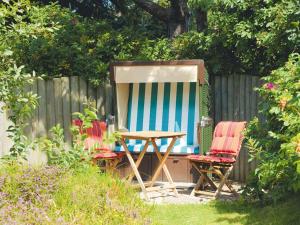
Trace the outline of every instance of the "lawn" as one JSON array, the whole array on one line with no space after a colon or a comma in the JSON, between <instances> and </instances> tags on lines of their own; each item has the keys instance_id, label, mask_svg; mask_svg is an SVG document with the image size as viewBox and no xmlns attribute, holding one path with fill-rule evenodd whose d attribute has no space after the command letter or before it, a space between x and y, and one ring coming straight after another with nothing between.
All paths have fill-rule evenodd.
<instances>
[{"instance_id":1,"label":"lawn","mask_svg":"<svg viewBox=\"0 0 300 225\"><path fill-rule=\"evenodd\" d=\"M236 224L257 225L265 225L269 224L276 225L295 225L300 224L300 197L298 196L280 203L276 205L263 207L255 205L247 205L239 203L233 203L216 201L205 205L195 204L191 205L160 205L155 207L151 213L152 221L157 224L168 225L186 225L184 224L193 225L207 225L205 224L214 225Z\"/></svg>"}]
</instances>

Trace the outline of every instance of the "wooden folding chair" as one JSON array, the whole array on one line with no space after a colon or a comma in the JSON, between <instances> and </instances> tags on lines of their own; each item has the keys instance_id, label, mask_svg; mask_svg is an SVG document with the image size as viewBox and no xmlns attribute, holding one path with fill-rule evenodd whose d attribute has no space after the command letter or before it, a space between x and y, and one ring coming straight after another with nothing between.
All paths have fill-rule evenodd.
<instances>
[{"instance_id":1,"label":"wooden folding chair","mask_svg":"<svg viewBox=\"0 0 300 225\"><path fill-rule=\"evenodd\" d=\"M87 134L87 138L85 139L84 144L86 150L91 149L93 149L92 154L92 159L93 163L98 165L102 171L113 172L116 170L117 165L121 160L125 153L121 152L115 152L108 148L103 145L103 138L104 134L106 131L107 124L106 123L102 121L96 120L92 122L92 127L84 130L82 127L82 121L78 119L75 120L73 120L73 125L78 126L81 134L85 133Z\"/></svg>"},{"instance_id":2,"label":"wooden folding chair","mask_svg":"<svg viewBox=\"0 0 300 225\"><path fill-rule=\"evenodd\" d=\"M191 194L192 195L204 192L199 190L204 188L207 183L216 191L213 193L216 198L218 198L221 192L224 185L228 187L231 192L237 195L237 193L227 179L232 171L234 163L235 163L241 148L241 146L243 139L243 135L242 133L245 127L246 122L240 122L224 121L217 124L214 131L212 144L210 150L207 155L190 155L186 157L191 161L192 165L200 175L199 179L196 184L196 185ZM213 182L212 178L212 174L216 174L220 179L219 187Z\"/></svg>"}]
</instances>

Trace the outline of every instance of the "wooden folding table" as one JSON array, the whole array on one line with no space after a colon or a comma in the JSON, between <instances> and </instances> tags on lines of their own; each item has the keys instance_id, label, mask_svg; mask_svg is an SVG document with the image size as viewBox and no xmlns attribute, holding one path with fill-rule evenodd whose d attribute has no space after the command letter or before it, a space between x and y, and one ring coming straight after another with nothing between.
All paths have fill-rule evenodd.
<instances>
[{"instance_id":1,"label":"wooden folding table","mask_svg":"<svg viewBox=\"0 0 300 225\"><path fill-rule=\"evenodd\" d=\"M134 175L136 177L139 184L142 190L146 200L150 200L149 199L147 192L166 189L172 189L176 196L178 196L177 190L166 165L165 164L168 157L171 151L172 150L177 139L185 136L185 133L179 132L157 131L139 131L135 132L121 132L121 143L125 151L127 157L134 173L129 176L128 180L131 181ZM149 144L153 144L153 149L159 160L159 164L150 182L148 183L144 183L139 173L138 168L149 146ZM146 142L142 150L138 152L139 154L138 158L135 163L132 157L131 153L128 148L126 144L126 139L143 140ZM163 188L159 187L153 187L154 184L158 177L158 176L162 169L163 169L169 183L169 185ZM161 139L164 138L172 138L172 139L166 151L162 156L156 143L156 139Z\"/></svg>"}]
</instances>

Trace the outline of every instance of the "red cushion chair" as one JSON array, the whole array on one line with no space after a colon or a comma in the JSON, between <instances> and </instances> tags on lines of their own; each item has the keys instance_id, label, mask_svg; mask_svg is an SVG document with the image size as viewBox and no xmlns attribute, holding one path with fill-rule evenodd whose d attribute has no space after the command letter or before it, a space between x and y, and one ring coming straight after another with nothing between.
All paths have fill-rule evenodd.
<instances>
[{"instance_id":1,"label":"red cushion chair","mask_svg":"<svg viewBox=\"0 0 300 225\"><path fill-rule=\"evenodd\" d=\"M230 191L237 195L237 193L227 180L227 179L231 172L238 156L240 151L243 139L243 130L245 129L246 121L241 122L223 121L217 124L214 131L212 144L210 149L207 155L190 155L186 157L191 161L192 165L200 175L199 179L194 189L191 194L202 193L199 189L208 183L215 189L214 196L217 198L220 194L225 183ZM208 174L216 174L220 179L219 187L216 185Z\"/></svg>"},{"instance_id":2,"label":"red cushion chair","mask_svg":"<svg viewBox=\"0 0 300 225\"><path fill-rule=\"evenodd\" d=\"M80 119L75 119L72 124L79 127L79 132L82 134L86 134L87 136L84 143L85 149L93 149L94 154L93 154L92 158L94 163L97 164L101 164L97 161L101 161L104 162L104 166L101 166L101 170L102 169L106 171L114 171L124 155L123 151L118 153L114 152L103 144L103 138L106 131L107 124L106 123L102 121L96 120L92 122L92 127L85 129L83 127L83 123Z\"/></svg>"}]
</instances>

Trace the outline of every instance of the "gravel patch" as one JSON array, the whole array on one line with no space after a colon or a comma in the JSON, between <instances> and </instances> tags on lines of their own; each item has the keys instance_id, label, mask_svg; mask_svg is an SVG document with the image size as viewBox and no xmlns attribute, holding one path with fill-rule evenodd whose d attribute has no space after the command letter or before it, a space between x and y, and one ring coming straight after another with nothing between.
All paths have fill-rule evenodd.
<instances>
[{"instance_id":1,"label":"gravel patch","mask_svg":"<svg viewBox=\"0 0 300 225\"><path fill-rule=\"evenodd\" d=\"M193 188L189 185L182 185L182 182L179 189L178 187L177 189L178 193L178 197L176 197L174 193L169 191L170 190L158 191L148 192L148 195L150 199L150 201L146 201L147 203L152 204L206 204L211 201L215 198L209 194L202 194L194 196L191 196L190 194ZM238 197L233 195L233 194L226 191L229 189L224 188L224 192L221 193L220 200L228 201L232 201L237 199ZM234 184L236 191L240 188L240 184ZM144 198L142 191L141 193L140 191L140 196L143 200Z\"/></svg>"}]
</instances>

